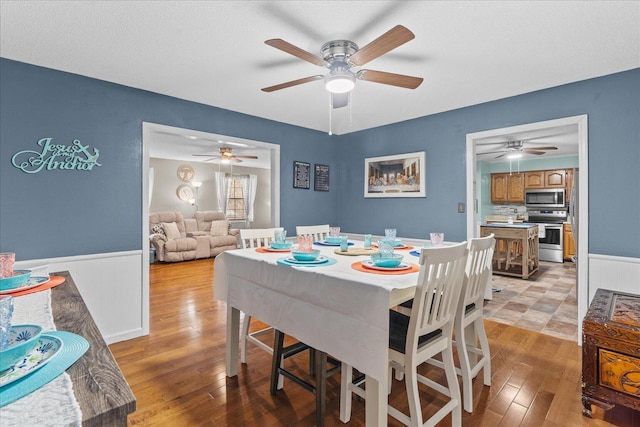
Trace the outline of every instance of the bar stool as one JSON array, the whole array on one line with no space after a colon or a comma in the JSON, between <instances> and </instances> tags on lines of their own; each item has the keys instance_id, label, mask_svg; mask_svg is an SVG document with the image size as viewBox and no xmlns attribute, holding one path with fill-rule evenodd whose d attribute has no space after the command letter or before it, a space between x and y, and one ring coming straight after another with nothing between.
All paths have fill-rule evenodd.
<instances>
[{"instance_id":1,"label":"bar stool","mask_svg":"<svg viewBox=\"0 0 640 427\"><path fill-rule=\"evenodd\" d=\"M509 267L506 266L507 263L508 245L510 239L502 238L496 238L495 248L493 256L493 262L497 264L497 269L500 270L503 262L505 263L505 269Z\"/></svg>"},{"instance_id":2,"label":"bar stool","mask_svg":"<svg viewBox=\"0 0 640 427\"><path fill-rule=\"evenodd\" d=\"M338 361L330 357L324 352L313 348L301 342L297 342L286 347L284 345L285 334L279 330L275 329L275 334L272 363L271 379L270 384L270 394L275 395L278 389L282 387L281 376L284 376L305 389L315 394L316 398L316 425L320 427L324 426L325 411L326 405L326 379L340 370L342 365ZM302 352L309 349L310 369L310 373L315 376L316 381L314 385L297 376L284 368L283 364L284 360ZM328 362L335 366L331 369L327 369Z\"/></svg>"}]
</instances>

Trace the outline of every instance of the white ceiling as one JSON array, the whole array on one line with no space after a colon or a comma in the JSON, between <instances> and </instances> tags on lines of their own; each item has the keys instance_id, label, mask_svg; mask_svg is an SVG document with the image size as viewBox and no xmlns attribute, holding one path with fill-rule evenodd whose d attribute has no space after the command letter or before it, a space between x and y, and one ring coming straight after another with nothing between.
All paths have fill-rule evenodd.
<instances>
[{"instance_id":1,"label":"white ceiling","mask_svg":"<svg viewBox=\"0 0 640 427\"><path fill-rule=\"evenodd\" d=\"M425 78L420 88L412 90L357 80L350 107L332 111L332 133L344 134L625 70L640 67L640 1L174 1L0 1L0 53L2 57L61 70L325 132L330 131L329 98L321 80L270 93L259 90L264 87L328 71L264 44L267 39L280 38L317 55L322 44L333 39L350 39L362 47L399 23L415 33L415 39L367 64L365 68Z\"/></svg>"}]
</instances>

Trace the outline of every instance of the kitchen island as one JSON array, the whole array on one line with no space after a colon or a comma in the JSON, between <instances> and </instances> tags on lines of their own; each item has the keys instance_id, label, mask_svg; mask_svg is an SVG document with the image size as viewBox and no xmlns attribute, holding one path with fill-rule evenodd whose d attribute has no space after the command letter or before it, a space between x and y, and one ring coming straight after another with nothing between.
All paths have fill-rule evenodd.
<instances>
[{"instance_id":1,"label":"kitchen island","mask_svg":"<svg viewBox=\"0 0 640 427\"><path fill-rule=\"evenodd\" d=\"M493 259L493 274L499 274L519 277L526 279L539 270L539 258L538 225L530 223L504 224L503 223L489 223L480 225L480 237L485 237L494 234L496 241Z\"/></svg>"}]
</instances>

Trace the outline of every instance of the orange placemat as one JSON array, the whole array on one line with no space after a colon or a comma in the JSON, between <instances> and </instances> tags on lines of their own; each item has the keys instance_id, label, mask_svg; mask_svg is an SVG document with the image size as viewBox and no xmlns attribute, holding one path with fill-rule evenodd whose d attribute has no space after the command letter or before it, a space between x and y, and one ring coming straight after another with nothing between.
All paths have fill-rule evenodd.
<instances>
[{"instance_id":1,"label":"orange placemat","mask_svg":"<svg viewBox=\"0 0 640 427\"><path fill-rule=\"evenodd\" d=\"M290 249L284 250L268 250L263 247L258 247L257 249L256 247L256 252L263 253L277 254L278 253L288 253L292 251Z\"/></svg>"},{"instance_id":2,"label":"orange placemat","mask_svg":"<svg viewBox=\"0 0 640 427\"><path fill-rule=\"evenodd\" d=\"M415 248L412 246L407 245L406 247L394 247L394 250L412 250ZM378 245L377 244L373 244L372 247L377 249L378 247Z\"/></svg>"},{"instance_id":3,"label":"orange placemat","mask_svg":"<svg viewBox=\"0 0 640 427\"><path fill-rule=\"evenodd\" d=\"M388 275L398 275L414 273L420 271L420 267L416 264L410 263L411 268L404 270L387 271L370 269L363 266L360 261L351 264L351 267L355 270L364 272L368 273Z\"/></svg>"},{"instance_id":4,"label":"orange placemat","mask_svg":"<svg viewBox=\"0 0 640 427\"><path fill-rule=\"evenodd\" d=\"M50 280L40 285L29 288L21 291L19 290L13 293L7 293L14 297L21 296L49 289L61 284L65 281L65 278L61 276L50 276Z\"/></svg>"}]
</instances>

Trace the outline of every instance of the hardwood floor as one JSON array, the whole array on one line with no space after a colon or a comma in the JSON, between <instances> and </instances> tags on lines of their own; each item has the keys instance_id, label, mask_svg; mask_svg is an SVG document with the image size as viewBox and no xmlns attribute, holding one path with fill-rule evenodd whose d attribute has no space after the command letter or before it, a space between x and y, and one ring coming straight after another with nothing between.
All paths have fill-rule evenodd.
<instances>
[{"instance_id":1,"label":"hardwood floor","mask_svg":"<svg viewBox=\"0 0 640 427\"><path fill-rule=\"evenodd\" d=\"M114 344L110 348L137 399L137 410L129 418L130 426L314 426L315 404L314 395L285 380L285 388L275 396L269 395L270 356L253 346L249 347L248 364L240 366L238 377L228 379L225 375L225 333L226 305L213 299L213 260L208 259L172 264L153 264L150 269L150 335ZM640 426L640 413L620 408L605 412L595 407L594 420L581 416L581 348L574 342L486 320L486 326L492 353L492 387L486 387L477 378L474 382L474 414L463 413L463 426L622 426ZM326 426L342 426L339 417L339 375L328 380ZM434 413L442 400L423 389L421 395L425 415ZM394 381L390 402L406 410L404 383ZM354 399L350 426L364 426L364 402ZM309 366L303 355L288 360L293 367L303 370ZM425 367L422 371L435 380L445 377L437 368ZM449 426L452 420L449 415L438 425ZM389 426L400 426L396 420L389 418Z\"/></svg>"}]
</instances>

